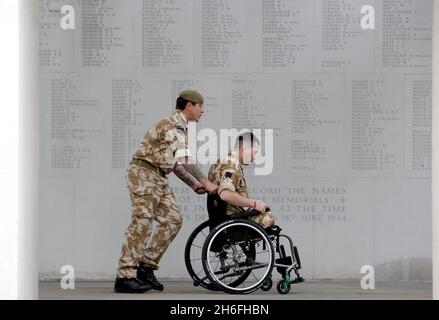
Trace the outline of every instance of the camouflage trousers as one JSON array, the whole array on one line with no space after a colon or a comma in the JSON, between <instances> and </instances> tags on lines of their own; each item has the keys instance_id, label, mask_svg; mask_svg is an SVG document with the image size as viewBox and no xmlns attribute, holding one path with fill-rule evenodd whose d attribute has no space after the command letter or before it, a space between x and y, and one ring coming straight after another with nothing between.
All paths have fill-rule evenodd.
<instances>
[{"instance_id":1,"label":"camouflage trousers","mask_svg":"<svg viewBox=\"0 0 439 320\"><path fill-rule=\"evenodd\" d=\"M255 222L260 225L264 228L270 227L275 224L275 219L273 213L270 211L262 213L261 213L257 215L253 216L252 215L249 219Z\"/></svg>"},{"instance_id":2,"label":"camouflage trousers","mask_svg":"<svg viewBox=\"0 0 439 320\"><path fill-rule=\"evenodd\" d=\"M169 245L175 237L180 229L182 224L182 219L173 194L166 179L161 177L156 173L148 169L131 165L128 170L127 183L132 204L131 211L131 222L124 235L124 242L122 246L117 276L123 278L129 278L136 277L138 264L144 264L155 270L159 269L159 262ZM158 223L154 230L153 226L154 221Z\"/></svg>"},{"instance_id":3,"label":"camouflage trousers","mask_svg":"<svg viewBox=\"0 0 439 320\"><path fill-rule=\"evenodd\" d=\"M248 218L258 224L264 228L270 227L274 225L275 223L275 219L273 214L271 211L267 211L269 212L260 213L256 215L252 216ZM237 212L235 211L231 211L226 213L229 215L231 215Z\"/></svg>"}]
</instances>

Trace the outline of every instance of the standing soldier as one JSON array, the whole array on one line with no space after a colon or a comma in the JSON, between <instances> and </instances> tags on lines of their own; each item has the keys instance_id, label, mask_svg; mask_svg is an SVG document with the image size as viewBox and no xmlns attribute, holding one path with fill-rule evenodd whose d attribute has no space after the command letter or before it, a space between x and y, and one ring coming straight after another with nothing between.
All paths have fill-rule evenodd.
<instances>
[{"instance_id":1,"label":"standing soldier","mask_svg":"<svg viewBox=\"0 0 439 320\"><path fill-rule=\"evenodd\" d=\"M176 103L176 111L169 116L159 121L147 132L134 155L127 172L127 184L132 204L132 211L131 222L124 235L124 239L114 288L115 292L132 293L142 293L151 289L163 290L163 286L156 278L153 271L159 269L159 261L171 242L177 234L182 224L181 216L166 176L172 171L198 194L204 194L206 191L212 193L216 192L217 186L209 181L202 172L197 164L191 161L188 147L187 126L188 121L198 121L204 112L204 99L200 93L191 90L187 90L180 93ZM158 226L153 230L153 221L158 222Z\"/></svg>"}]
</instances>

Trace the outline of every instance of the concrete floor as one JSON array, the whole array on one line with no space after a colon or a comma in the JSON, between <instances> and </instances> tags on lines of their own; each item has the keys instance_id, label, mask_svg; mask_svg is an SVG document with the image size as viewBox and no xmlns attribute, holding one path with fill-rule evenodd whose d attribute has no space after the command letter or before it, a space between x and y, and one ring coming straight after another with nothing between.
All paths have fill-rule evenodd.
<instances>
[{"instance_id":1,"label":"concrete floor","mask_svg":"<svg viewBox=\"0 0 439 320\"><path fill-rule=\"evenodd\" d=\"M375 290L362 290L359 281L320 281L308 281L298 284L293 284L290 293L286 295L278 294L274 284L273 288L267 292L259 290L251 294L239 296L239 300L265 299L270 300L331 300L348 299L361 300L365 299L382 300L432 300L432 282L413 282L385 283L375 282ZM113 282L76 282L74 290L64 290L60 288L60 283L55 281L47 282L39 282L39 299L44 300L50 299L59 300L80 299L93 300L163 300L236 300L238 296L217 292L209 291L199 287L194 287L191 281L162 281L166 290L162 292L154 291L149 291L143 294L117 294L113 292Z\"/></svg>"}]
</instances>

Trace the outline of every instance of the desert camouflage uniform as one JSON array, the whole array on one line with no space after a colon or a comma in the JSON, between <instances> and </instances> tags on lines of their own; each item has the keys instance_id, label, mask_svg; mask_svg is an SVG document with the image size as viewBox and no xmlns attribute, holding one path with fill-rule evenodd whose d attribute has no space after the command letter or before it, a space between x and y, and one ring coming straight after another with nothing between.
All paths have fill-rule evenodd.
<instances>
[{"instance_id":1,"label":"desert camouflage uniform","mask_svg":"<svg viewBox=\"0 0 439 320\"><path fill-rule=\"evenodd\" d=\"M131 222L124 235L124 242L122 246L117 276L121 278L129 278L136 277L137 268L141 262L155 270L159 268L159 262L163 254L182 226L182 219L173 194L168 183L166 175L172 171L176 161L176 155L181 156L188 155L187 126L186 118L182 112L178 110L156 123L143 138L133 158L145 160L161 169L163 176L154 170L133 164L128 167L126 180L132 204L132 211ZM154 231L153 227L153 221L159 222Z\"/></svg>"},{"instance_id":2,"label":"desert camouflage uniform","mask_svg":"<svg viewBox=\"0 0 439 320\"><path fill-rule=\"evenodd\" d=\"M212 165L210 169L208 179L213 183L219 185L219 193L223 190L229 190L237 193L245 198L249 198L247 190L246 183L242 166L239 161L239 157L237 153L233 151L224 158L220 160L217 164ZM267 228L275 223L273 213L269 211L251 217L249 218L265 228ZM241 208L228 204L227 205L227 214L232 214L242 210Z\"/></svg>"}]
</instances>

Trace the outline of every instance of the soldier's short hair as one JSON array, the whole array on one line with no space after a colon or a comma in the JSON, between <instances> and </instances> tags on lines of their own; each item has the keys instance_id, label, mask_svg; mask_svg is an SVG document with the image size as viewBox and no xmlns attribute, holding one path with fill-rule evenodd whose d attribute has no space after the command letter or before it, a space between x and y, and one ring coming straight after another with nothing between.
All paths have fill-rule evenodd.
<instances>
[{"instance_id":1,"label":"soldier's short hair","mask_svg":"<svg viewBox=\"0 0 439 320\"><path fill-rule=\"evenodd\" d=\"M189 101L181 97L178 97L176 101L176 109L180 110L184 110L186 106L186 105Z\"/></svg>"},{"instance_id":2,"label":"soldier's short hair","mask_svg":"<svg viewBox=\"0 0 439 320\"><path fill-rule=\"evenodd\" d=\"M253 147L255 144L260 145L260 141L259 140L252 132L248 131L241 134L237 137L235 145L235 148L238 148L242 146L249 146Z\"/></svg>"}]
</instances>

